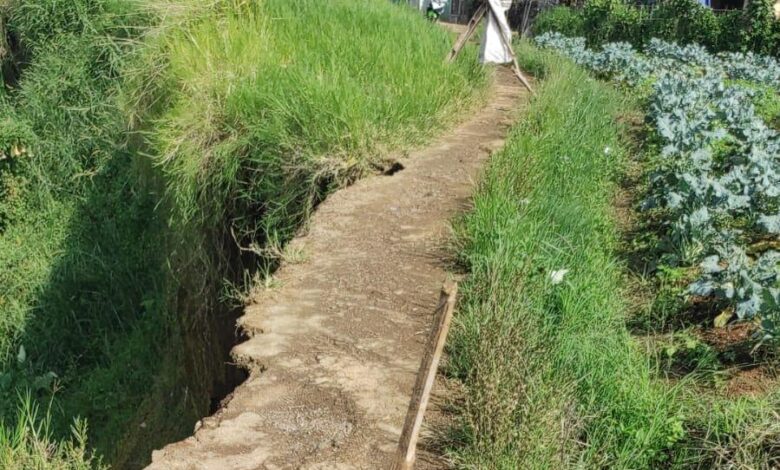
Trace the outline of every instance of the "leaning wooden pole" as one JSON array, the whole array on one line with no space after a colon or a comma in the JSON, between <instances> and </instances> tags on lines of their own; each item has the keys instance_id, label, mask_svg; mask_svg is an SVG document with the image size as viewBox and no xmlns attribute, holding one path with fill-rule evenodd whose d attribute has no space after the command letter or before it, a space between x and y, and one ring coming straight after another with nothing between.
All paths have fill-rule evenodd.
<instances>
[{"instance_id":1,"label":"leaning wooden pole","mask_svg":"<svg viewBox=\"0 0 780 470\"><path fill-rule=\"evenodd\" d=\"M471 19L468 25L467 30L460 34L449 54L447 60L449 62L453 62L470 38L471 38L476 31L481 21L484 17L487 11L487 4L483 3L477 10Z\"/></svg>"},{"instance_id":2,"label":"leaning wooden pole","mask_svg":"<svg viewBox=\"0 0 780 470\"><path fill-rule=\"evenodd\" d=\"M526 37L528 27L528 23L530 16L530 12L532 8L533 4L533 0L526 0L523 15L520 32L520 37Z\"/></svg>"},{"instance_id":3,"label":"leaning wooden pole","mask_svg":"<svg viewBox=\"0 0 780 470\"><path fill-rule=\"evenodd\" d=\"M529 82L521 71L513 48L511 42L511 37L507 37L503 29L499 28L501 31L501 35L502 41L511 58L513 67L513 71L516 76L529 91L532 94L536 94L535 93ZM496 22L500 22L498 14L493 8L490 8L490 12L493 16Z\"/></svg>"},{"instance_id":4,"label":"leaning wooden pole","mask_svg":"<svg viewBox=\"0 0 780 470\"><path fill-rule=\"evenodd\" d=\"M411 470L415 463L417 442L439 366L440 361L449 331L456 301L458 287L457 283L446 283L442 290L439 303L435 313L434 325L428 340L421 365L418 373L394 465L394 470Z\"/></svg>"}]
</instances>

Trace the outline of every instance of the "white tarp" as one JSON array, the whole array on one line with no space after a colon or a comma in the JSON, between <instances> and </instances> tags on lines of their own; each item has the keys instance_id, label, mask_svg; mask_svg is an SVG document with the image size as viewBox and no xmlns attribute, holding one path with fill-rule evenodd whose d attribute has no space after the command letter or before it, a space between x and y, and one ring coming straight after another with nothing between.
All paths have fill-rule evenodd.
<instances>
[{"instance_id":1,"label":"white tarp","mask_svg":"<svg viewBox=\"0 0 780 470\"><path fill-rule=\"evenodd\" d=\"M489 4L489 9L487 13L488 22L484 38L481 45L480 58L481 63L489 63L504 64L512 61L510 50L505 46L501 36L503 35L511 41L511 31L506 17L506 13L511 6L511 0L487 0ZM490 8L498 14L496 15L491 14ZM495 16L499 16L497 22Z\"/></svg>"}]
</instances>

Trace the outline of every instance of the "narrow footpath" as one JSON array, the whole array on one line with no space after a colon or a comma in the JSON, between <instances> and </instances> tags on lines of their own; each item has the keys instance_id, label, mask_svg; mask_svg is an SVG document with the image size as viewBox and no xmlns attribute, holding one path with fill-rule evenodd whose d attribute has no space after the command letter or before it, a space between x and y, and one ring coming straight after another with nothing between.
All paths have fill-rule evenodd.
<instances>
[{"instance_id":1,"label":"narrow footpath","mask_svg":"<svg viewBox=\"0 0 780 470\"><path fill-rule=\"evenodd\" d=\"M154 453L150 470L360 469L385 469L391 466L441 286L448 276L450 221L468 207L474 183L490 152L502 147L508 129L522 108L527 93L507 68L497 70L495 88L488 102L465 122L444 135L431 146L400 160L405 168L392 175L367 178L331 196L316 211L306 233L289 246L297 261L285 263L276 274L278 286L259 292L239 322L250 339L234 348L233 357L250 370L250 377L215 416L204 419L193 436Z\"/></svg>"}]
</instances>

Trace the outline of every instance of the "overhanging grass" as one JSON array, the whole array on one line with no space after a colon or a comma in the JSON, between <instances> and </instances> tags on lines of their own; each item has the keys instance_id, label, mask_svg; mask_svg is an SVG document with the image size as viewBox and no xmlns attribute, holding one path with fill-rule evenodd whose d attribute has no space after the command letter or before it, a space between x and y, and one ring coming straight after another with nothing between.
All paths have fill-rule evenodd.
<instances>
[{"instance_id":1,"label":"overhanging grass","mask_svg":"<svg viewBox=\"0 0 780 470\"><path fill-rule=\"evenodd\" d=\"M451 372L464 382L464 397L458 408L461 422L451 456L466 468L644 468L663 463L667 451L683 435L683 417L670 392L652 380L650 364L633 342L625 326L622 267L616 254L617 236L613 218L614 179L625 157L616 116L637 111L631 102L566 61L524 46L519 54L528 68L544 74L544 81L521 123L513 129L505 148L494 157L475 196L473 211L457 226L463 261L470 271L451 343ZM561 283L553 283L553 272L568 270Z\"/></svg>"},{"instance_id":2,"label":"overhanging grass","mask_svg":"<svg viewBox=\"0 0 780 470\"><path fill-rule=\"evenodd\" d=\"M444 127L455 109L468 103L484 82L484 74L471 55L449 67L441 59L451 44L451 36L442 29L420 20L418 12L383 1L296 1L267 0L254 3L237 3L180 26L181 21L147 42L141 58L135 89L128 89L127 99L137 121L148 125L149 139L168 183L168 194L184 220L199 219L208 223L228 219L243 236L279 240L288 238L316 201L329 191L369 171L390 150L418 144Z\"/></svg>"}]
</instances>

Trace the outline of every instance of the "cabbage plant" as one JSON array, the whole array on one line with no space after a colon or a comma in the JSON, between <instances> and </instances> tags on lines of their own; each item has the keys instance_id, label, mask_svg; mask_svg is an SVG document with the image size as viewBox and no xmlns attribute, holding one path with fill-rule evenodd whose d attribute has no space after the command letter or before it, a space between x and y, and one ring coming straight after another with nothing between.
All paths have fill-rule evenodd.
<instances>
[{"instance_id":1,"label":"cabbage plant","mask_svg":"<svg viewBox=\"0 0 780 470\"><path fill-rule=\"evenodd\" d=\"M688 295L718 299L740 319L758 321L762 328L762 341L780 337L780 251L771 248L780 233L780 134L763 121L752 104L755 91L735 80L761 85L780 86L780 66L775 59L750 53L710 55L703 47L693 44L684 46L653 39L642 54L626 43L611 43L597 51L587 49L584 38L569 38L556 33L548 33L535 39L540 46L556 50L601 77L632 87L650 83L646 118L654 130L659 150L648 166L649 189L643 208L661 208L674 246L696 248L679 250L679 262L698 268L698 276L687 289Z\"/></svg>"}]
</instances>

